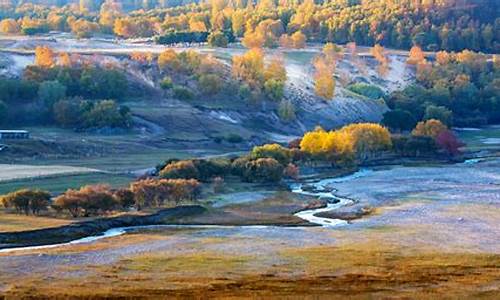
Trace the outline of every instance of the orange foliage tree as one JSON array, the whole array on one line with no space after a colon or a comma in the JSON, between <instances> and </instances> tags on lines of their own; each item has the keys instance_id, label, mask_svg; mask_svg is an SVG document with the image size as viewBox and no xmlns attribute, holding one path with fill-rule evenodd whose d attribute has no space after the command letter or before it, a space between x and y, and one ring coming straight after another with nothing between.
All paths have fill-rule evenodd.
<instances>
[{"instance_id":1,"label":"orange foliage tree","mask_svg":"<svg viewBox=\"0 0 500 300\"><path fill-rule=\"evenodd\" d=\"M425 62L425 58L424 54L422 50L419 46L414 46L410 49L409 54L407 61L407 64L412 65L417 65Z\"/></svg>"},{"instance_id":2,"label":"orange foliage tree","mask_svg":"<svg viewBox=\"0 0 500 300\"><path fill-rule=\"evenodd\" d=\"M5 19L1 21L0 22L0 32L4 34L14 34L19 33L21 28L20 27L16 20L12 19Z\"/></svg>"},{"instance_id":3,"label":"orange foliage tree","mask_svg":"<svg viewBox=\"0 0 500 300\"><path fill-rule=\"evenodd\" d=\"M50 48L46 46L37 46L35 49L35 65L42 67L49 68L54 66L55 64L55 55L54 51Z\"/></svg>"},{"instance_id":4,"label":"orange foliage tree","mask_svg":"<svg viewBox=\"0 0 500 300\"><path fill-rule=\"evenodd\" d=\"M417 136L428 136L434 138L435 138L442 132L448 129L446 125L444 125L441 121L434 119L430 119L426 121L422 121L417 124L415 128L412 132L412 135Z\"/></svg>"}]
</instances>

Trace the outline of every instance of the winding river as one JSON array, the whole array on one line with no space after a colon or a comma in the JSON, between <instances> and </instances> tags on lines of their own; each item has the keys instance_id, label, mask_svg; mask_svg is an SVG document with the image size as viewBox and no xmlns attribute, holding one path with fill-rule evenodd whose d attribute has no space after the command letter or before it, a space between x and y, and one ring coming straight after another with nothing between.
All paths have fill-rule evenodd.
<instances>
[{"instance_id":1,"label":"winding river","mask_svg":"<svg viewBox=\"0 0 500 300\"><path fill-rule=\"evenodd\" d=\"M341 177L331 178L304 184L291 184L291 191L294 193L318 197L320 199L327 200L327 205L321 208L304 210L297 213L294 215L310 223L326 227L331 227L347 225L347 221L340 219L335 219L325 218L314 216L319 213L331 211L354 203L355 202L351 199L341 197L334 195L335 189L330 187L333 183L344 182L367 175L374 171L367 169L362 169L352 174ZM232 228L239 227L259 229L264 229L278 226L250 225L240 225L236 226L220 225L140 225L142 226L119 227L110 229L98 235L89 236L64 243L37 246L19 247L0 249L0 253L9 253L18 251L37 250L47 249L79 244L90 243L101 239L119 236L130 232L149 229L160 229L183 228L199 229L212 228ZM306 191L302 188L309 186L311 191Z\"/></svg>"},{"instance_id":2,"label":"winding river","mask_svg":"<svg viewBox=\"0 0 500 300\"><path fill-rule=\"evenodd\" d=\"M294 215L313 224L328 228L348 225L347 221L340 219L327 218L315 216L320 213L332 211L345 206L353 205L355 201L349 198L339 196L335 194L338 191L333 186L347 184L353 180L361 180L375 177L383 177L383 182L392 186L391 182L387 182L388 177L383 173L389 171L376 171L364 168L356 172L346 176L293 184L290 185L291 191L295 193L317 197L322 200L326 200L327 204L325 207L300 211ZM232 229L237 228L266 230L277 227L282 228L285 226L236 225L234 226L222 225L143 225L141 226L119 227L110 229L100 234L86 237L64 243L35 246L0 249L0 253L8 253L27 250L37 250L53 248L78 244L90 243L102 239L119 236L131 232L152 229L174 229L178 228L201 229ZM443 165L442 168L472 168L476 165L485 160L476 158L454 165ZM413 168L407 168L401 166L390 169L396 172L400 178L409 172ZM427 175L424 174L421 176L434 178L435 174L431 173ZM418 167L419 170L414 170L419 174L426 172ZM305 227L295 226L293 228L303 228ZM437 172L444 172L440 168ZM419 177L418 181L423 180ZM386 190L390 188L385 187Z\"/></svg>"}]
</instances>

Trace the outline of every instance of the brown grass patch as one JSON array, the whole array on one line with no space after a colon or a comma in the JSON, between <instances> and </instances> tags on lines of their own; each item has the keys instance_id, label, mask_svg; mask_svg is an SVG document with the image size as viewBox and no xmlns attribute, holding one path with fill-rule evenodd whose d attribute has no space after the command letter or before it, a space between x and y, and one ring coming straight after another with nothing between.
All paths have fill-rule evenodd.
<instances>
[{"instance_id":1,"label":"brown grass patch","mask_svg":"<svg viewBox=\"0 0 500 300\"><path fill-rule=\"evenodd\" d=\"M38 229L61 226L69 224L73 222L73 220L59 219L51 217L37 216L29 216L11 213L4 211L0 211L0 232L13 232Z\"/></svg>"},{"instance_id":2,"label":"brown grass patch","mask_svg":"<svg viewBox=\"0 0 500 300\"><path fill-rule=\"evenodd\" d=\"M248 298L282 298L343 299L347 297L357 299L376 298L417 298L421 299L454 298L495 299L500 291L500 255L490 254L422 252L372 243L336 247L328 246L284 249L278 254L280 263L265 266L261 256L223 255L219 253L198 249L192 253L176 253L164 252L134 256L123 260L111 267L96 267L94 275L81 279L67 279L59 281L26 280L23 285L13 286L9 292L9 296L79 297L88 299L110 297L141 298L218 298L225 299ZM220 243L219 239L210 238L202 243Z\"/></svg>"}]
</instances>

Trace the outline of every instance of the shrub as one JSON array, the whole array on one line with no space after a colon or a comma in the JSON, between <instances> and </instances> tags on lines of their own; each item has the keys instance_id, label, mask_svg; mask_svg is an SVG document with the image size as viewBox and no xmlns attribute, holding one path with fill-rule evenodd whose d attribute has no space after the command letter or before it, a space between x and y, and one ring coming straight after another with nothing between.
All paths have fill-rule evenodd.
<instances>
[{"instance_id":1,"label":"shrub","mask_svg":"<svg viewBox=\"0 0 500 300\"><path fill-rule=\"evenodd\" d=\"M173 88L173 84L172 80L169 76L165 76L160 83L160 87L165 90L168 90Z\"/></svg>"},{"instance_id":2,"label":"shrub","mask_svg":"<svg viewBox=\"0 0 500 300\"><path fill-rule=\"evenodd\" d=\"M382 98L386 95L385 94L382 89L376 86L364 83L356 83L348 86L347 89L355 93L362 95L371 99L377 99Z\"/></svg>"},{"instance_id":3,"label":"shrub","mask_svg":"<svg viewBox=\"0 0 500 300\"><path fill-rule=\"evenodd\" d=\"M243 156L234 160L231 165L231 172L233 175L242 177L246 168L246 164L250 162L251 160L252 159L248 156Z\"/></svg>"},{"instance_id":4,"label":"shrub","mask_svg":"<svg viewBox=\"0 0 500 300\"><path fill-rule=\"evenodd\" d=\"M227 47L228 43L228 39L225 34L219 31L215 31L210 34L207 39L208 45L212 47Z\"/></svg>"},{"instance_id":5,"label":"shrub","mask_svg":"<svg viewBox=\"0 0 500 300\"><path fill-rule=\"evenodd\" d=\"M289 163L285 168L283 173L284 177L296 180L299 178L299 169L295 164Z\"/></svg>"},{"instance_id":6,"label":"shrub","mask_svg":"<svg viewBox=\"0 0 500 300\"><path fill-rule=\"evenodd\" d=\"M228 160L222 159L196 159L192 161L198 172L198 175L197 179L201 181L207 182L211 179L215 177L224 177L230 170L230 164Z\"/></svg>"},{"instance_id":7,"label":"shrub","mask_svg":"<svg viewBox=\"0 0 500 300\"><path fill-rule=\"evenodd\" d=\"M199 178L199 173L193 162L194 161L187 160L185 161L180 161L169 164L163 169L160 172L159 177L167 179L195 179Z\"/></svg>"},{"instance_id":8,"label":"shrub","mask_svg":"<svg viewBox=\"0 0 500 300\"><path fill-rule=\"evenodd\" d=\"M221 193L224 189L224 179L221 177L215 177L214 179L213 177L212 184L213 192L216 193Z\"/></svg>"},{"instance_id":9,"label":"shrub","mask_svg":"<svg viewBox=\"0 0 500 300\"><path fill-rule=\"evenodd\" d=\"M200 89L204 94L208 95L212 95L216 94L221 90L222 86L222 82L221 78L217 75L211 74L206 74L200 76L198 81Z\"/></svg>"},{"instance_id":10,"label":"shrub","mask_svg":"<svg viewBox=\"0 0 500 300\"><path fill-rule=\"evenodd\" d=\"M245 100L250 98L252 93L250 87L246 84L242 84L240 87L238 92L241 99L245 99Z\"/></svg>"},{"instance_id":11,"label":"shrub","mask_svg":"<svg viewBox=\"0 0 500 300\"><path fill-rule=\"evenodd\" d=\"M175 99L176 98L180 100L192 100L194 97L193 93L188 89L180 86L174 86L173 91Z\"/></svg>"},{"instance_id":12,"label":"shrub","mask_svg":"<svg viewBox=\"0 0 500 300\"><path fill-rule=\"evenodd\" d=\"M436 143L432 137L426 136L394 136L392 139L394 150L397 154L398 153L403 156L412 157L417 157L427 155L435 154L437 147Z\"/></svg>"},{"instance_id":13,"label":"shrub","mask_svg":"<svg viewBox=\"0 0 500 300\"><path fill-rule=\"evenodd\" d=\"M259 158L261 159L251 160L245 164L242 176L242 180L249 182L254 182L271 183L280 181L282 179L283 173L284 168L279 162L272 158Z\"/></svg>"},{"instance_id":14,"label":"shrub","mask_svg":"<svg viewBox=\"0 0 500 300\"><path fill-rule=\"evenodd\" d=\"M252 159L267 158L272 158L274 159L284 166L286 166L291 160L291 155L290 150L278 144L266 144L266 145L254 147L250 154Z\"/></svg>"},{"instance_id":15,"label":"shrub","mask_svg":"<svg viewBox=\"0 0 500 300\"><path fill-rule=\"evenodd\" d=\"M209 182L214 177L220 177L224 176L229 172L230 168L229 162L227 160L219 159L215 160L198 159L177 161L167 164L160 172L160 177L172 179L196 179L205 182Z\"/></svg>"},{"instance_id":16,"label":"shrub","mask_svg":"<svg viewBox=\"0 0 500 300\"><path fill-rule=\"evenodd\" d=\"M288 122L292 121L296 119L296 116L295 107L292 102L288 100L289 101L284 100L280 102L278 110L278 114L281 120Z\"/></svg>"},{"instance_id":17,"label":"shrub","mask_svg":"<svg viewBox=\"0 0 500 300\"><path fill-rule=\"evenodd\" d=\"M43 210L46 210L49 204L50 200L50 193L40 190L21 189L21 190L4 195L0 198L0 202L6 208L10 207L14 207L18 213L24 212L27 216L31 212L32 214L37 215Z\"/></svg>"},{"instance_id":18,"label":"shrub","mask_svg":"<svg viewBox=\"0 0 500 300\"><path fill-rule=\"evenodd\" d=\"M78 125L81 121L82 117L82 109L79 101L62 100L55 103L53 107L53 111L54 119L60 126L66 127L70 127Z\"/></svg>"},{"instance_id":19,"label":"shrub","mask_svg":"<svg viewBox=\"0 0 500 300\"><path fill-rule=\"evenodd\" d=\"M284 90L284 83L281 81L272 79L268 79L264 84L264 91L266 95L270 100L277 101L281 100L283 98Z\"/></svg>"},{"instance_id":20,"label":"shrub","mask_svg":"<svg viewBox=\"0 0 500 300\"><path fill-rule=\"evenodd\" d=\"M115 101L111 100L103 100L93 105L91 109L83 115L83 120L82 127L87 128L100 128L105 127L122 128L126 128L130 127L131 123L131 118L130 113L128 108L124 106L121 107L117 105Z\"/></svg>"},{"instance_id":21,"label":"shrub","mask_svg":"<svg viewBox=\"0 0 500 300\"><path fill-rule=\"evenodd\" d=\"M449 130L442 130L437 136L435 140L437 145L441 147L443 149L450 155L456 155L460 153L460 152L459 148L465 145Z\"/></svg>"},{"instance_id":22,"label":"shrub","mask_svg":"<svg viewBox=\"0 0 500 300\"><path fill-rule=\"evenodd\" d=\"M440 106L430 105L426 107L424 116L423 120L429 120L433 119L438 120L447 126L451 126L452 124L453 115L452 111L443 106Z\"/></svg>"},{"instance_id":23,"label":"shrub","mask_svg":"<svg viewBox=\"0 0 500 300\"><path fill-rule=\"evenodd\" d=\"M208 32L201 32L179 31L172 31L164 34L164 35L156 37L156 42L160 44L166 44L166 45L178 43L202 43L207 41L208 36Z\"/></svg>"},{"instance_id":24,"label":"shrub","mask_svg":"<svg viewBox=\"0 0 500 300\"><path fill-rule=\"evenodd\" d=\"M389 111L383 114L382 124L394 130L410 130L414 128L417 122L411 113L404 110L397 109Z\"/></svg>"},{"instance_id":25,"label":"shrub","mask_svg":"<svg viewBox=\"0 0 500 300\"><path fill-rule=\"evenodd\" d=\"M134 197L134 193L131 190L127 189L120 189L116 191L115 191L113 195L115 199L116 202L123 208L128 208L134 205L135 203Z\"/></svg>"}]
</instances>

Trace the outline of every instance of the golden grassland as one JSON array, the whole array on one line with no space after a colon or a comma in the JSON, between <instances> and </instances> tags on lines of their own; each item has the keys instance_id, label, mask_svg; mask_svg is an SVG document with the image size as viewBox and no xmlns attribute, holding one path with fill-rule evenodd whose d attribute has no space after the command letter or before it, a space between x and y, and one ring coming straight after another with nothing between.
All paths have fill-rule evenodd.
<instances>
[{"instance_id":1,"label":"golden grassland","mask_svg":"<svg viewBox=\"0 0 500 300\"><path fill-rule=\"evenodd\" d=\"M156 250L127 253L110 263L78 263L74 265L61 264L48 274L39 271L26 274L0 274L0 289L7 299L30 298L60 299L73 298L93 299L110 298L137 298L150 299L167 298L204 299L208 298L229 299L249 298L258 299L486 299L497 299L500 292L500 254L494 250L481 250L474 239L479 233L474 235L452 222L437 225L409 219L409 223L385 225L346 230L323 230L319 228L299 229L306 232L296 238L320 234L313 244L294 240L296 233L279 240L274 236L237 234L220 236L197 234L200 230L189 228L170 230L155 230L100 240L95 243L43 250L45 258L71 256L79 253L104 255L109 250L167 242L164 247ZM224 209L232 214L231 218L262 213L265 219L276 211L289 213L298 207L294 200L284 199L287 193L258 202L233 205ZM466 218L479 218L492 226L497 222L498 212L487 205L451 205L436 214L443 217L460 215ZM372 219L399 209L405 210L421 204L416 200L399 206L380 207ZM13 255L26 255L32 252L21 252Z\"/></svg>"},{"instance_id":2,"label":"golden grassland","mask_svg":"<svg viewBox=\"0 0 500 300\"><path fill-rule=\"evenodd\" d=\"M60 219L51 217L39 216L25 215L9 213L0 209L0 232L12 232L30 230L52 227L62 226L69 224L74 220L64 219Z\"/></svg>"},{"instance_id":3,"label":"golden grassland","mask_svg":"<svg viewBox=\"0 0 500 300\"><path fill-rule=\"evenodd\" d=\"M28 297L64 298L75 297L89 299L108 298L218 298L227 299L250 298L280 298L343 299L347 297L355 299L380 298L459 299L495 299L500 291L500 254L464 252L441 252L434 249L413 249L382 240L377 240L379 235L387 232L383 229L375 230L377 238L361 243L341 243L335 246L331 245L307 247L278 247L270 243L271 250L263 254L220 253L207 246L222 245L228 242L227 238L210 237L201 239L182 250L142 253L124 258L111 265L87 267L84 276L57 278L48 278L34 275L10 286L6 294L7 298ZM130 237L137 242L151 238L158 239L160 235L146 236L138 234ZM113 240L113 244L118 245L132 241L122 237ZM234 244L247 242L242 237L231 240ZM266 243L266 239L250 241L254 243ZM73 267L62 271L74 271Z\"/></svg>"}]
</instances>

